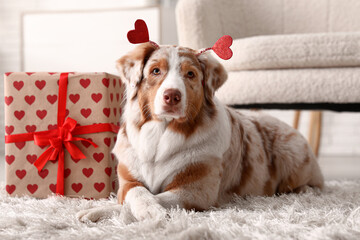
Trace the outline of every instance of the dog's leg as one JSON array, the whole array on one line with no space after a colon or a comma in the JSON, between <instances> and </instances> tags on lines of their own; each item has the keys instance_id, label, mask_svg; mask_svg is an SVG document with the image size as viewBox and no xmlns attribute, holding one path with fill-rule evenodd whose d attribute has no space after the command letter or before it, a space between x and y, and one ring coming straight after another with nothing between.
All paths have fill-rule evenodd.
<instances>
[{"instance_id":1,"label":"dog's leg","mask_svg":"<svg viewBox=\"0 0 360 240\"><path fill-rule=\"evenodd\" d=\"M141 220L152 218L158 219L166 216L165 208L177 207L178 206L186 209L205 210L212 206L216 206L221 178L222 171L220 159L213 158L201 163L190 164L183 171L179 172L165 188L164 192L154 195L142 186L137 186L133 183L135 187L131 188L126 194L124 200L130 207L132 213L136 219Z\"/></svg>"},{"instance_id":2,"label":"dog's leg","mask_svg":"<svg viewBox=\"0 0 360 240\"><path fill-rule=\"evenodd\" d=\"M160 218L165 216L166 212L164 208L160 205L153 195L149 190L145 188L144 184L132 176L127 167L124 164L120 163L118 165L118 176L119 182L118 199L118 203L121 204L125 203L128 204L133 215L137 220L143 220L147 218Z\"/></svg>"},{"instance_id":3,"label":"dog's leg","mask_svg":"<svg viewBox=\"0 0 360 240\"><path fill-rule=\"evenodd\" d=\"M190 165L176 176L174 178L172 182L165 188L165 192L156 195L156 198L161 205L167 208L179 206L180 207L189 210L193 209L201 211L217 205L219 190L222 174L221 164L219 159L214 159L205 163L198 163Z\"/></svg>"},{"instance_id":4,"label":"dog's leg","mask_svg":"<svg viewBox=\"0 0 360 240\"><path fill-rule=\"evenodd\" d=\"M159 203L155 196L144 187L142 186L138 186L130 189L127 193L125 199L125 203L128 204L133 215L139 221L147 219L163 219L166 215L166 209L161 205Z\"/></svg>"}]
</instances>

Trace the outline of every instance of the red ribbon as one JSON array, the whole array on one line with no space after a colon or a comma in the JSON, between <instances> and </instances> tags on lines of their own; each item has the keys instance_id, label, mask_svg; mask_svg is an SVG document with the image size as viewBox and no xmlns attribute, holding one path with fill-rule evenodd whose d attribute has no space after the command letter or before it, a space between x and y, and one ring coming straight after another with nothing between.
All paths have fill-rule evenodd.
<instances>
[{"instance_id":1,"label":"red ribbon","mask_svg":"<svg viewBox=\"0 0 360 240\"><path fill-rule=\"evenodd\" d=\"M34 141L35 144L39 146L46 146L50 145L39 157L34 163L39 172L42 170L48 161L58 159L58 168L56 190L56 194L64 195L64 161L65 149L67 150L73 159L85 159L86 157L81 151L73 142L76 141L86 141L95 147L99 147L95 143L87 139L73 136L77 135L104 132L111 132L118 133L119 127L109 123L88 125L84 126L77 126L77 121L69 117L65 119L66 113L67 86L69 73L61 73L59 83L59 95L58 106L57 123L58 129L53 130L19 134L5 136L5 143L9 143L29 141Z\"/></svg>"}]
</instances>

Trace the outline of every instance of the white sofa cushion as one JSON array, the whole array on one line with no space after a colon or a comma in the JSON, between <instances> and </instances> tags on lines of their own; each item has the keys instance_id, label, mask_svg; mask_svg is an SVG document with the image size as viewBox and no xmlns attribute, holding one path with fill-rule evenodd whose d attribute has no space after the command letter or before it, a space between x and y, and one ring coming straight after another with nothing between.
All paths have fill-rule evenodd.
<instances>
[{"instance_id":1,"label":"white sofa cushion","mask_svg":"<svg viewBox=\"0 0 360 240\"><path fill-rule=\"evenodd\" d=\"M275 70L243 71L229 72L228 80L217 90L216 95L223 103L231 105L242 104L282 103L360 103L360 93L359 95L360 83L359 79L360 73L360 68L335 68L329 69L325 68L311 69L297 69Z\"/></svg>"},{"instance_id":2,"label":"white sofa cushion","mask_svg":"<svg viewBox=\"0 0 360 240\"><path fill-rule=\"evenodd\" d=\"M248 70L271 69L303 68L342 67L349 67L360 66L360 32L354 32L350 33L331 33L311 34L281 35L263 36L239 39L235 39L231 48L234 54L230 60L225 61L218 58L223 64L228 71Z\"/></svg>"}]
</instances>

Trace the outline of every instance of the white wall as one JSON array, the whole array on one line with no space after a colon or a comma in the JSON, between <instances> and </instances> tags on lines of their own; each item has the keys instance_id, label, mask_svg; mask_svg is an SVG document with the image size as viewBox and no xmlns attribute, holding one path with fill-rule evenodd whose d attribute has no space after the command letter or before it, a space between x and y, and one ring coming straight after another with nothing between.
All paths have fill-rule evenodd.
<instances>
[{"instance_id":1,"label":"white wall","mask_svg":"<svg viewBox=\"0 0 360 240\"><path fill-rule=\"evenodd\" d=\"M136 46L127 40L127 32L134 28L134 23L138 18L142 18L146 22L149 31L150 39L155 42L160 42L160 12L159 7L150 7L145 9L140 9L124 10L120 9L96 11L73 11L37 13L31 13L24 15L23 28L23 70L31 72L70 72L74 71L81 72L106 72L116 74L115 61L122 55Z\"/></svg>"},{"instance_id":2,"label":"white wall","mask_svg":"<svg viewBox=\"0 0 360 240\"><path fill-rule=\"evenodd\" d=\"M54 10L58 11L65 10L118 9L127 5L145 5L152 1L140 0L125 1L113 0L60 0L4 0L0 2L0 79L3 81L2 73L9 71L20 71L20 21L22 12L35 11ZM350 113L344 113L324 112L324 119L323 134L321 139L322 143L320 151L320 162L324 168L332 167L328 172L330 177L345 177L349 176L353 177L360 176L360 114ZM163 0L162 13L162 37L161 43L166 44L177 44L177 38L174 11L176 0ZM293 116L293 111L266 111L291 124ZM308 113L304 112L301 122L301 130L307 137ZM4 139L3 117L0 117L0 138ZM0 159L0 182L4 176L4 162ZM122 27L122 23L114 23L114 31ZM0 150L0 155L4 155L4 147L1 143ZM0 113L3 113L3 104L0 104ZM0 99L3 99L3 91L0 91ZM119 56L124 53L119 52ZM341 171L340 167L345 168Z\"/></svg>"},{"instance_id":3,"label":"white wall","mask_svg":"<svg viewBox=\"0 0 360 240\"><path fill-rule=\"evenodd\" d=\"M8 0L10 1L0 0L0 79L3 84L3 73L10 71L19 71L37 66L37 70L45 70L49 71L53 66L55 71L65 70L68 66L64 64L64 58L60 59L60 63L56 67L56 62L51 65L46 65L47 61L44 61L42 65L31 65L35 59L27 59L28 66L23 69L21 67L21 33L22 15L25 13L31 13L48 11L63 12L76 12L83 11L87 12L92 11L97 12L103 10L107 12L115 11L126 8L145 7L151 5L158 4L159 0L133 0L129 1L117 0L104 0L100 1L96 0L60 0ZM129 17L129 10L122 15L127 15L130 19L122 19L123 22L116 20L111 25L115 34L119 37L121 32L125 33L130 30L128 25L133 23L133 18L144 17L142 11L132 11L133 15ZM0 98L2 102L0 105L0 156L4 156L4 129L3 102L4 96L1 83ZM164 37L161 42L169 43L173 43L174 38L177 39L175 27L173 29L175 34L169 34L173 37ZM167 10L174 5L164 0L163 12L165 16L172 13ZM4 162L3 157L0 157L0 182L4 180ZM162 27L169 30L169 24L174 24L175 19L169 21L163 20ZM85 42L84 47L90 49L87 54L91 54L91 42ZM126 53L117 48L117 58ZM78 66L72 69L75 71L85 70ZM109 41L103 41L104 48L109 45ZM108 62L112 62L109 68L113 68L113 58ZM157 32L151 31L152 36L157 35ZM32 18L34 24L37 18ZM37 33L33 32L28 35L30 36ZM48 47L53 43L47 42ZM92 71L100 71L97 69L93 68ZM126 39L126 33L122 38ZM154 24L149 22L150 27ZM29 14L30 17L36 15ZM124 42L119 41L119 45ZM158 41L157 36L154 40ZM26 21L28 24L32 21ZM27 54L31 52L30 48ZM49 36L47 39L52 40ZM83 28L90 27L88 25ZM31 53L33 56L37 54ZM27 38L30 39L37 39L35 38ZM124 22L127 23L126 27Z\"/></svg>"}]
</instances>

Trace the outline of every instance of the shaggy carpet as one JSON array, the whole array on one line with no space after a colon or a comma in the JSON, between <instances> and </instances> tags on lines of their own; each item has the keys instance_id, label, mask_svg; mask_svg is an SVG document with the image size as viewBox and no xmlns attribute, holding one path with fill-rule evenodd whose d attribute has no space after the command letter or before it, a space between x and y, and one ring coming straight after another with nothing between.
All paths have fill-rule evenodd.
<instances>
[{"instance_id":1,"label":"shaggy carpet","mask_svg":"<svg viewBox=\"0 0 360 240\"><path fill-rule=\"evenodd\" d=\"M27 197L19 198L10 198L5 194L4 186L0 186L0 239L140 239L360 239L360 180L327 181L325 189L321 192L311 189L301 194L291 194L272 197L258 197L236 198L233 203L223 207L204 212L196 212L177 209L169 210L169 217L165 219L150 219L140 222L135 222L126 205L123 210L112 217L95 223L90 222L84 223L78 221L75 214L81 210L111 204L116 201L114 195L110 200L101 200L95 201L52 196L47 199L39 200Z\"/></svg>"}]
</instances>

